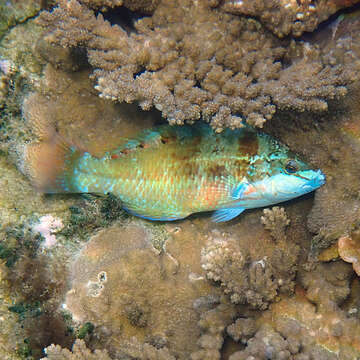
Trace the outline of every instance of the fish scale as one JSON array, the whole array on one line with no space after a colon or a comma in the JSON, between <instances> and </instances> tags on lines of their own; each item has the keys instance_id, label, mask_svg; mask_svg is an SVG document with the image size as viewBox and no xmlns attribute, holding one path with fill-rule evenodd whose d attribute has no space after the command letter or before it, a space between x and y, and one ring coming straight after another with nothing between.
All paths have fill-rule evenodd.
<instances>
[{"instance_id":1,"label":"fish scale","mask_svg":"<svg viewBox=\"0 0 360 360\"><path fill-rule=\"evenodd\" d=\"M313 190L323 184L325 179L321 172L313 170L286 147L267 135L246 127L232 131L228 129L218 135L207 124L199 122L192 126L173 126L165 125L144 131L114 151L106 153L103 158L98 158L70 147L59 154L65 158L52 162L60 168L50 171L55 176L47 182L43 180L47 175L37 176L36 171L41 172L46 166L39 166L34 160L33 179L41 179L46 192L70 192L79 193L86 192L104 194L110 192L120 198L126 210L136 215L153 220L174 220L184 218L193 213L216 210L215 221L230 220L246 208L262 206L287 200ZM298 167L294 173L285 170L290 158ZM48 144L45 148L52 156L56 156L56 145L53 150ZM66 145L60 144L58 149L65 149Z\"/></svg>"}]
</instances>

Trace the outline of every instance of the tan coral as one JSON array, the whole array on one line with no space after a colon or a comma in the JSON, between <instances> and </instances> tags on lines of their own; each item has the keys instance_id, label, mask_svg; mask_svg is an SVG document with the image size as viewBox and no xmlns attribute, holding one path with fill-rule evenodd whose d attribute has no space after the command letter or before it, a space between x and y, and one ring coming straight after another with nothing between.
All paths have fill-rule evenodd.
<instances>
[{"instance_id":1,"label":"tan coral","mask_svg":"<svg viewBox=\"0 0 360 360\"><path fill-rule=\"evenodd\" d=\"M338 354L338 358L350 360L360 356L360 351L359 322L354 318L348 318L344 312L338 309L334 312L334 308L319 310L303 296L301 289L298 289L296 296L272 305L271 309L265 313L258 323L266 323L271 324L281 333L288 338L297 338L305 353L310 353L315 350L317 346L321 348L324 355L334 353Z\"/></svg>"},{"instance_id":2,"label":"tan coral","mask_svg":"<svg viewBox=\"0 0 360 360\"><path fill-rule=\"evenodd\" d=\"M96 155L117 147L129 137L141 130L152 126L158 117L152 113L141 113L135 105L121 104L115 104L97 97L93 90L86 70L70 73L57 69L48 64L44 71L44 78L36 84L37 91L29 94L24 101L22 111L28 125L39 140L46 140L52 136L55 128L66 141L79 147L91 152Z\"/></svg>"},{"instance_id":3,"label":"tan coral","mask_svg":"<svg viewBox=\"0 0 360 360\"><path fill-rule=\"evenodd\" d=\"M91 7L98 8L110 7L111 8L123 6L127 7L130 11L138 11L146 13L150 13L154 11L160 0L81 0L81 3L85 4Z\"/></svg>"},{"instance_id":4,"label":"tan coral","mask_svg":"<svg viewBox=\"0 0 360 360\"><path fill-rule=\"evenodd\" d=\"M255 308L266 309L271 302L276 300L278 293L282 288L286 291L292 291L293 287L292 280L295 274L294 262L298 254L298 248L292 245L293 257L289 256L285 259L288 249L282 249L286 239L282 236L278 239L279 243L277 248L267 251L261 250L255 255L250 255L249 250L243 243L243 239L222 234L214 231L208 242L207 246L202 250L201 257L202 266L206 273L208 279L219 282L225 294L228 294L232 303L237 304L249 304ZM280 269L283 265L285 269ZM260 241L260 238L255 241Z\"/></svg>"},{"instance_id":5,"label":"tan coral","mask_svg":"<svg viewBox=\"0 0 360 360\"><path fill-rule=\"evenodd\" d=\"M273 32L277 35L281 37L291 34L299 37L304 32L310 32L316 29L319 24L341 9L351 6L359 2L358 0L322 0L318 1L306 0L270 0L265 1L261 0L225 0L222 5L223 10L231 13L251 16L255 16Z\"/></svg>"},{"instance_id":6,"label":"tan coral","mask_svg":"<svg viewBox=\"0 0 360 360\"><path fill-rule=\"evenodd\" d=\"M111 360L111 359L106 350L96 350L93 352L86 347L85 340L77 339L73 346L71 351L65 348L61 348L61 346L52 344L44 349L46 356L41 360Z\"/></svg>"},{"instance_id":7,"label":"tan coral","mask_svg":"<svg viewBox=\"0 0 360 360\"><path fill-rule=\"evenodd\" d=\"M192 305L196 299L216 293L205 280L193 280L190 275L201 270L199 264L194 263L194 259L199 258L200 244L193 244L190 236L183 237L182 231L173 236L180 236L179 243L174 244L178 250L170 246L172 257L163 252L155 251L152 244L157 242L151 226L145 226L144 221L134 221L123 227L116 225L101 231L88 242L71 266L71 288L66 297L66 305L76 321L85 322L89 321L106 332L107 348L130 355L140 353L144 342L166 344L171 353L176 354L178 359L188 359L188 355L196 348L196 342L200 334L197 324L198 320L196 312ZM99 273L106 274L106 281L99 281ZM181 263L174 272L174 259ZM130 344L135 335L138 345ZM188 249L192 249L192 255L188 256Z\"/></svg>"},{"instance_id":8,"label":"tan coral","mask_svg":"<svg viewBox=\"0 0 360 360\"><path fill-rule=\"evenodd\" d=\"M261 217L261 221L265 228L270 231L272 237L276 240L280 240L285 238L285 231L286 227L290 224L290 220L287 216L284 208L276 206L271 209L264 209L263 211L264 215Z\"/></svg>"},{"instance_id":9,"label":"tan coral","mask_svg":"<svg viewBox=\"0 0 360 360\"><path fill-rule=\"evenodd\" d=\"M121 102L138 102L143 109L157 108L171 124L191 123L201 118L210 123L218 132L223 129L241 127L244 121L261 128L267 120L272 118L277 109L287 109L323 111L327 109L327 101L344 95L345 91L344 85L352 81L350 75L335 62L330 65L323 61L323 54L310 44L300 59L290 60L290 54L286 55L287 40L281 41L267 32L257 21L224 13L214 8L212 2L201 2L164 0L159 4L151 17L142 18L133 23L137 31L128 33L118 25L112 25L99 14L96 18L93 11L74 0L59 0L59 6L50 13L44 11L37 21L48 29L47 41L67 47L86 47L88 59L94 70L95 87L103 98Z\"/></svg>"},{"instance_id":10,"label":"tan coral","mask_svg":"<svg viewBox=\"0 0 360 360\"><path fill-rule=\"evenodd\" d=\"M340 257L346 262L352 263L353 268L357 275L360 276L360 232L356 231L349 236L344 236L339 238L338 243L338 249Z\"/></svg>"}]
</instances>

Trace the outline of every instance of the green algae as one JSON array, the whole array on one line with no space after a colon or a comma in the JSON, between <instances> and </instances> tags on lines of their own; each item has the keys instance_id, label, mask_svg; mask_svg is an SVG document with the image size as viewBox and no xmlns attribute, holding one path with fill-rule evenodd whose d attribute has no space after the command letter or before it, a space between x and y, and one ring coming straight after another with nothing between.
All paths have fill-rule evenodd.
<instances>
[{"instance_id":1,"label":"green algae","mask_svg":"<svg viewBox=\"0 0 360 360\"><path fill-rule=\"evenodd\" d=\"M14 265L24 251L27 251L29 254L34 255L38 249L39 245L40 236L30 232L26 225L19 225L15 227L7 227L1 231L0 236L0 259L4 261L6 266L10 268Z\"/></svg>"},{"instance_id":2,"label":"green algae","mask_svg":"<svg viewBox=\"0 0 360 360\"><path fill-rule=\"evenodd\" d=\"M87 194L79 196L75 195L77 202L69 207L70 217L63 230L58 233L68 238L77 237L84 240L88 238L88 237L94 230L110 226L115 220L125 220L128 216L121 207L121 201L114 196L110 194L103 196L96 196Z\"/></svg>"},{"instance_id":3,"label":"green algae","mask_svg":"<svg viewBox=\"0 0 360 360\"><path fill-rule=\"evenodd\" d=\"M32 318L40 316L42 313L41 305L40 301L37 301L33 303L27 303L21 302L13 305L8 308L10 312L16 313L19 317L19 321L23 321L27 318Z\"/></svg>"},{"instance_id":4,"label":"green algae","mask_svg":"<svg viewBox=\"0 0 360 360\"><path fill-rule=\"evenodd\" d=\"M95 326L90 322L86 322L86 323L82 325L78 331L77 336L77 338L82 339L84 339L86 336L91 334L92 333L93 333Z\"/></svg>"},{"instance_id":5,"label":"green algae","mask_svg":"<svg viewBox=\"0 0 360 360\"><path fill-rule=\"evenodd\" d=\"M32 351L31 347L29 343L29 339L27 338L25 338L23 342L25 344L20 345L17 350L17 354L22 358L20 359L29 359L32 355Z\"/></svg>"},{"instance_id":6,"label":"green algae","mask_svg":"<svg viewBox=\"0 0 360 360\"><path fill-rule=\"evenodd\" d=\"M142 224L150 233L151 234L150 241L153 247L159 254L165 252L166 252L165 246L166 242L169 238L169 234L165 227L164 223L162 223L140 220Z\"/></svg>"}]
</instances>

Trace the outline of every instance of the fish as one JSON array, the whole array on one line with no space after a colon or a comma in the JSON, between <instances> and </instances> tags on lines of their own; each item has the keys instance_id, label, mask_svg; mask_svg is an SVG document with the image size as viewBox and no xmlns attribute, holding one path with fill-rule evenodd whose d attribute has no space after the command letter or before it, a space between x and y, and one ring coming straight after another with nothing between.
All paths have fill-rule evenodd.
<instances>
[{"instance_id":1,"label":"fish","mask_svg":"<svg viewBox=\"0 0 360 360\"><path fill-rule=\"evenodd\" d=\"M46 141L31 147L27 150L25 160L28 165L28 174L34 186L46 193L77 193L112 194L120 199L125 210L131 214L150 220L161 221L170 221L183 219L194 213L213 211L212 220L216 222L225 222L237 217L246 209L264 207L286 201L316 190L325 183L325 176L320 169L314 169L286 146L272 137L249 126L234 130L227 129L218 134L207 124L200 121L196 124L179 126L161 125L141 132L116 149L97 157L86 151L69 144L56 134Z\"/></svg>"}]
</instances>

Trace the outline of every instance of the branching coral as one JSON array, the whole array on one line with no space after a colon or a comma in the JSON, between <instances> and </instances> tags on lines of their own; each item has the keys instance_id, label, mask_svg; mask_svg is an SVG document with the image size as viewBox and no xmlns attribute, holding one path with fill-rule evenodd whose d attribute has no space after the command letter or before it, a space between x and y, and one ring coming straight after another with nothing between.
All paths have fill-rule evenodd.
<instances>
[{"instance_id":1,"label":"branching coral","mask_svg":"<svg viewBox=\"0 0 360 360\"><path fill-rule=\"evenodd\" d=\"M119 354L121 359L128 359L151 360L177 360L174 356L170 354L169 350L165 347L159 348L147 343L142 344L134 337L128 341L124 342L121 349Z\"/></svg>"},{"instance_id":2,"label":"branching coral","mask_svg":"<svg viewBox=\"0 0 360 360\"><path fill-rule=\"evenodd\" d=\"M86 347L84 340L77 339L73 345L72 351L53 344L45 349L46 357L41 360L111 360L111 358L106 350L98 350L92 351ZM117 354L116 358L121 359L155 360L175 360L175 357L171 355L167 349L165 348L158 349L154 346L146 343L142 344L135 338L131 338L130 341L125 341L119 354Z\"/></svg>"},{"instance_id":3,"label":"branching coral","mask_svg":"<svg viewBox=\"0 0 360 360\"><path fill-rule=\"evenodd\" d=\"M220 283L226 294L229 294L231 302L237 304L242 304L249 303L253 308L266 309L270 302L274 301L279 291L292 291L293 285L292 281L295 275L295 269L294 264L297 258L298 248L294 247L293 257L287 256L285 251L281 250L282 245L272 251L271 255L265 256L259 260L252 260L246 248L241 248L240 243L236 238L218 236L211 238L207 246L202 251L202 255L201 260L203 268L206 272L208 279L215 281Z\"/></svg>"},{"instance_id":4,"label":"branching coral","mask_svg":"<svg viewBox=\"0 0 360 360\"><path fill-rule=\"evenodd\" d=\"M235 322L227 327L227 331L228 335L230 335L233 340L238 342L239 341L245 343L256 333L257 327L255 321L251 318L238 318Z\"/></svg>"},{"instance_id":5,"label":"branching coral","mask_svg":"<svg viewBox=\"0 0 360 360\"><path fill-rule=\"evenodd\" d=\"M287 339L268 325L264 325L256 334L254 337L249 340L246 349L242 351L236 352L229 357L229 360L240 360L257 359L261 360L270 359L279 360L292 359L291 356L298 353L300 346L298 342ZM295 359L301 359L300 357Z\"/></svg>"},{"instance_id":6,"label":"branching coral","mask_svg":"<svg viewBox=\"0 0 360 360\"><path fill-rule=\"evenodd\" d=\"M92 7L97 8L101 7L102 8L106 6L111 8L116 7L123 6L127 7L130 11L140 11L146 13L151 13L155 9L159 2L159 0L81 0L81 4L82 3Z\"/></svg>"},{"instance_id":7,"label":"branching coral","mask_svg":"<svg viewBox=\"0 0 360 360\"><path fill-rule=\"evenodd\" d=\"M350 6L358 2L358 0L319 0L321 1L303 0L299 1L293 0L270 0L265 1L261 0L225 0L222 5L223 10L236 14L255 16L272 31L277 35L281 37L290 34L299 36L304 32L309 32L314 30L320 22L324 21L340 9Z\"/></svg>"},{"instance_id":8,"label":"branching coral","mask_svg":"<svg viewBox=\"0 0 360 360\"><path fill-rule=\"evenodd\" d=\"M304 297L303 290L299 289L295 296L272 305L271 309L263 314L258 323L266 326L270 325L274 329L267 328L267 333L275 330L285 339L288 344L291 354L302 354L294 359L336 359L349 360L357 358L360 354L359 321L354 317L350 316L339 308L334 308L318 307ZM266 334L263 334L263 338L266 338Z\"/></svg>"},{"instance_id":9,"label":"branching coral","mask_svg":"<svg viewBox=\"0 0 360 360\"><path fill-rule=\"evenodd\" d=\"M271 209L264 209L263 211L264 215L261 217L261 221L266 229L270 231L272 237L276 240L285 239L285 228L291 223L287 216L284 208L276 206Z\"/></svg>"},{"instance_id":10,"label":"branching coral","mask_svg":"<svg viewBox=\"0 0 360 360\"><path fill-rule=\"evenodd\" d=\"M42 360L111 360L111 359L106 350L96 350L93 352L87 348L85 342L79 339L73 344L72 352L65 348L61 348L61 346L53 344L45 349L46 357L42 358Z\"/></svg>"},{"instance_id":11,"label":"branching coral","mask_svg":"<svg viewBox=\"0 0 360 360\"><path fill-rule=\"evenodd\" d=\"M267 32L257 21L224 13L211 7L211 2L175 1L165 0L160 3L151 17L139 19L135 23L136 32L128 33L117 25L110 25L101 14L96 17L90 9L74 0L59 0L59 6L51 12L43 12L37 22L49 29L47 41L67 47L81 46L87 48L88 60L94 69L93 76L96 82L96 88L104 98L122 102L138 101L141 107L147 110L154 106L173 124L182 124L186 121L191 122L203 118L219 131L226 127L240 127L244 119L251 124L261 127L265 121L273 116L277 108L290 108L298 110L325 110L327 100L344 94L344 87L351 79L348 73L336 64L325 64L322 55L309 45L307 53L311 54L295 61L285 57L287 41L282 42Z\"/></svg>"},{"instance_id":12,"label":"branching coral","mask_svg":"<svg viewBox=\"0 0 360 360\"><path fill-rule=\"evenodd\" d=\"M272 359L282 360L287 359L306 360L325 359L330 360L343 359L349 360L357 358L360 354L359 321L353 313L344 311L339 305L348 297L349 291L348 287L351 270L349 266L341 262L316 267L305 275L300 281L306 286L306 290L298 286L293 296L272 304L267 311L263 312L254 322L249 319L239 319L227 328L235 341L239 341L244 335L244 324L250 321L251 335L256 332L250 339L246 339L245 349L234 353L228 358L232 360L247 360L252 358L261 360ZM240 332L235 338L232 334Z\"/></svg>"},{"instance_id":13,"label":"branching coral","mask_svg":"<svg viewBox=\"0 0 360 360\"><path fill-rule=\"evenodd\" d=\"M202 313L200 318L199 325L202 330L202 334L198 340L198 344L201 349L192 353L191 356L191 360L219 360L221 356L220 350L223 344L224 338L224 332L227 325L231 323L236 313L235 307L231 304L224 302L219 305L215 308Z\"/></svg>"}]
</instances>

